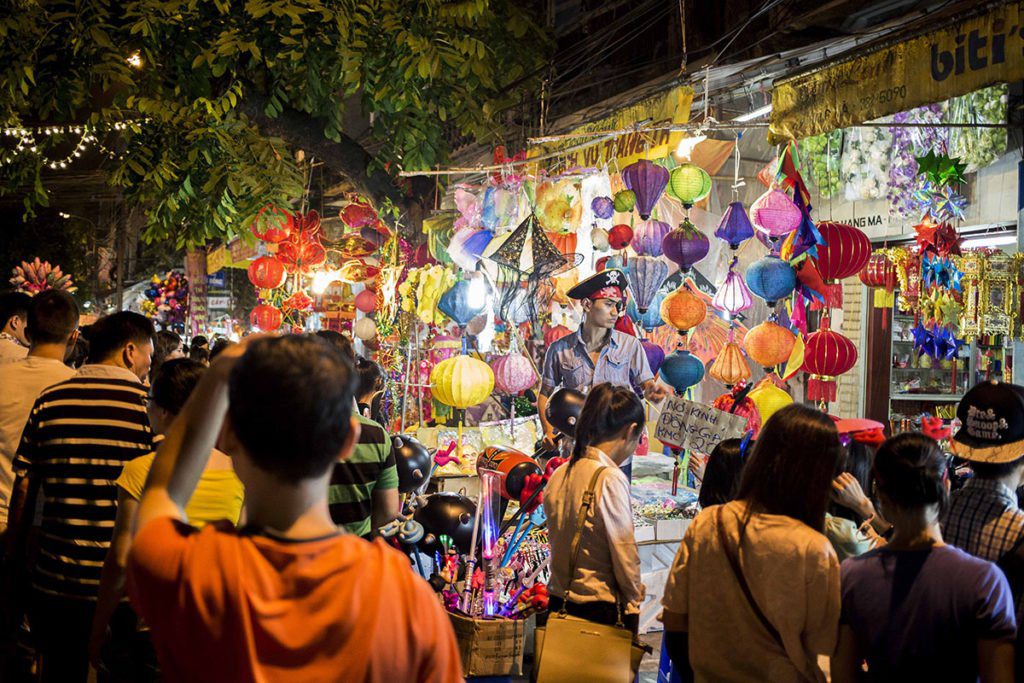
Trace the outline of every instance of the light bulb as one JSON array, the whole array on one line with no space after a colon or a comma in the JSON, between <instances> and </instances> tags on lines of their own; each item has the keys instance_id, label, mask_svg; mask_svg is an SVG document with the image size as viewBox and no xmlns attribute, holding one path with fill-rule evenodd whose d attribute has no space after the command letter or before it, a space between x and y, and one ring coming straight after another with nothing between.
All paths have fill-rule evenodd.
<instances>
[{"instance_id":1,"label":"light bulb","mask_svg":"<svg viewBox=\"0 0 1024 683\"><path fill-rule=\"evenodd\" d=\"M485 307L487 302L488 288L485 280L481 277L477 277L470 280L467 292L467 303L471 308L476 309Z\"/></svg>"},{"instance_id":2,"label":"light bulb","mask_svg":"<svg viewBox=\"0 0 1024 683\"><path fill-rule=\"evenodd\" d=\"M680 160L690 160L693 151L696 146L707 139L707 136L701 133L698 133L692 136L683 137L678 144L675 154Z\"/></svg>"}]
</instances>

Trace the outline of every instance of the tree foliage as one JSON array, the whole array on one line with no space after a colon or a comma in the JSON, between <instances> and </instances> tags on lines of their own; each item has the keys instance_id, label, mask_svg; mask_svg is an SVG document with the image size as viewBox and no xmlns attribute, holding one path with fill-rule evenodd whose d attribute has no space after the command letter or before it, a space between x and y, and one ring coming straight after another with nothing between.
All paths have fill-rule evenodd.
<instances>
[{"instance_id":1,"label":"tree foliage","mask_svg":"<svg viewBox=\"0 0 1024 683\"><path fill-rule=\"evenodd\" d=\"M492 114L519 100L545 62L546 39L517 0L10 0L0 19L0 120L6 127L86 122L99 127L98 138L118 153L109 165L109 180L148 212L146 238L194 245L242 232L266 203L289 204L302 195L307 171L294 153L300 148L351 180L357 188L375 198L403 202L389 171L430 167L446 159L445 133L452 131L485 140L499 134ZM17 136L0 140L0 192L28 191L27 206L48 203L43 163L69 145L60 135L36 141L37 153L15 149ZM354 140L346 126L368 116L372 156ZM142 64L136 69L127 58L137 54Z\"/></svg>"}]
</instances>

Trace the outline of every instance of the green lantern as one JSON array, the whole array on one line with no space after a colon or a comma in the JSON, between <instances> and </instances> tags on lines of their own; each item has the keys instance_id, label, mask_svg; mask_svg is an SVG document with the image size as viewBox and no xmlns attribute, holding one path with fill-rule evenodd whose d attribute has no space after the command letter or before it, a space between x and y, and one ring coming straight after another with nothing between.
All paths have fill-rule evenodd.
<instances>
[{"instance_id":1,"label":"green lantern","mask_svg":"<svg viewBox=\"0 0 1024 683\"><path fill-rule=\"evenodd\" d=\"M698 201L708 196L711 189L711 178L705 170L692 163L684 163L672 170L670 174L670 187L673 194L688 208Z\"/></svg>"},{"instance_id":2,"label":"green lantern","mask_svg":"<svg viewBox=\"0 0 1024 683\"><path fill-rule=\"evenodd\" d=\"M615 194L613 204L615 211L622 213L626 213L632 211L636 202L636 197L633 191L629 190L623 190Z\"/></svg>"}]
</instances>

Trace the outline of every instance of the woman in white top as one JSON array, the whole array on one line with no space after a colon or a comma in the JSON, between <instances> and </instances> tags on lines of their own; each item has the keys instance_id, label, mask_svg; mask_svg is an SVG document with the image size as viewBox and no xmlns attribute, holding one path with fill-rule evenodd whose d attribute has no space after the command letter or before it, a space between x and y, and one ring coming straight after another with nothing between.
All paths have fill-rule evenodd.
<instances>
[{"instance_id":1,"label":"woman in white top","mask_svg":"<svg viewBox=\"0 0 1024 683\"><path fill-rule=\"evenodd\" d=\"M638 549L635 540L628 478L619 468L635 451L641 436L645 418L642 402L631 389L604 383L591 388L576 426L576 440L570 461L555 471L545 491L544 500L551 552L550 611L559 611L568 595L566 610L570 615L605 624L616 624L622 607L625 625L636 633L640 603L643 599ZM574 575L569 575L572 544L582 500L598 470L594 502L587 516L579 544L580 548Z\"/></svg>"},{"instance_id":2,"label":"woman in white top","mask_svg":"<svg viewBox=\"0 0 1024 683\"><path fill-rule=\"evenodd\" d=\"M764 426L743 472L737 500L701 511L689 527L677 555L666 586L663 602L667 649L677 668L685 670L687 658L697 681L825 681L816 657L834 652L840 615L839 564L833 546L822 533L832 480L842 454L837 431L831 419L819 411L795 403L774 414Z\"/></svg>"}]
</instances>

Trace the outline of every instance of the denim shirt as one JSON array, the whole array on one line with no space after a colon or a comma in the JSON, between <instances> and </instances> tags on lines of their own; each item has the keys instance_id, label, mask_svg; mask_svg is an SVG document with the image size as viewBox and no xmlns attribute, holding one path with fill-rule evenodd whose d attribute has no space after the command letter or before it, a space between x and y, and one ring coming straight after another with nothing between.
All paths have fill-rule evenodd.
<instances>
[{"instance_id":1,"label":"denim shirt","mask_svg":"<svg viewBox=\"0 0 1024 683\"><path fill-rule=\"evenodd\" d=\"M641 385L654 377L640 341L635 337L613 329L608 342L601 350L596 365L588 353L580 330L554 342L546 351L542 374L544 394L549 394L558 386L578 390L586 394L593 385L607 382L612 384L631 387L638 395L642 394Z\"/></svg>"}]
</instances>

